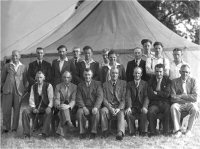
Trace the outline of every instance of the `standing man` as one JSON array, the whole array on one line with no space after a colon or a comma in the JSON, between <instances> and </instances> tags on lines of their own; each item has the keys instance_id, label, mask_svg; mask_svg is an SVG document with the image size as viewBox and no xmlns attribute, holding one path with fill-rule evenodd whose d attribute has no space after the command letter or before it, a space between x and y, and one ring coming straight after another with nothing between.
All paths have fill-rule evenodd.
<instances>
[{"instance_id":1,"label":"standing man","mask_svg":"<svg viewBox=\"0 0 200 149\"><path fill-rule=\"evenodd\" d=\"M183 55L182 49L178 48L175 48L173 51L173 55L174 59L170 64L169 78L172 80L180 77L180 72L179 74L180 69L183 64L186 64L186 62L184 62L182 57Z\"/></svg>"},{"instance_id":2,"label":"standing man","mask_svg":"<svg viewBox=\"0 0 200 149\"><path fill-rule=\"evenodd\" d=\"M77 70L78 64L78 63L82 62L82 58L80 56L81 52L80 51L81 49L77 47L74 47L73 50L73 57L70 61L70 65L71 65L70 67L72 75L72 83L78 85L82 80L79 78Z\"/></svg>"},{"instance_id":3,"label":"standing man","mask_svg":"<svg viewBox=\"0 0 200 149\"><path fill-rule=\"evenodd\" d=\"M155 53L151 51L152 47L152 41L148 39L143 39L141 42L141 43L143 47L144 53L143 52L144 60L145 60L150 57L151 58L155 56Z\"/></svg>"},{"instance_id":4,"label":"standing man","mask_svg":"<svg viewBox=\"0 0 200 149\"><path fill-rule=\"evenodd\" d=\"M91 69L93 73L93 78L91 79L98 81L99 81L100 77L99 79L99 63L93 60L92 56L93 54L93 50L90 46L86 46L83 48L84 56L85 54L85 59L81 61L83 62L78 63L77 71L79 76L80 80L84 81L84 78L83 73L86 68L89 69Z\"/></svg>"},{"instance_id":5,"label":"standing man","mask_svg":"<svg viewBox=\"0 0 200 149\"><path fill-rule=\"evenodd\" d=\"M30 127L30 119L34 118L34 121L35 123L36 115L43 115L43 124L41 137L46 138L48 135L49 137L50 128L51 116L52 114L51 109L53 105L53 88L51 84L44 82L45 78L44 73L40 71L39 70L36 74L36 80L37 82L33 85L32 85L30 94L29 103L29 107L23 111L22 116L22 121L23 131L24 137L26 137L30 138L31 134Z\"/></svg>"},{"instance_id":6,"label":"standing man","mask_svg":"<svg viewBox=\"0 0 200 149\"><path fill-rule=\"evenodd\" d=\"M127 86L126 98L127 108L125 112L127 120L129 131L129 133L132 137L132 135L136 135L135 125L135 121L138 117L139 121L139 134L142 136L146 136L148 131L147 128L148 121L147 120L147 116L149 100L147 94L147 82L141 80L142 73L142 69L139 67L135 67L133 75L134 75L134 81L129 82Z\"/></svg>"},{"instance_id":7,"label":"standing man","mask_svg":"<svg viewBox=\"0 0 200 149\"><path fill-rule=\"evenodd\" d=\"M127 66L126 73L127 82L133 81L134 79L133 72L136 67L141 67L143 69L143 73L141 77L142 80L147 81L148 79L146 73L146 61L145 61L141 59L142 57L142 49L138 47L137 46L134 50L134 58L135 56L134 60L128 62Z\"/></svg>"},{"instance_id":8,"label":"standing man","mask_svg":"<svg viewBox=\"0 0 200 149\"><path fill-rule=\"evenodd\" d=\"M20 62L20 55L19 51L15 50L13 51L12 52L12 58L11 62L4 65L1 76L1 87L3 91L2 104L3 120L3 124L2 133L8 133L11 128L11 119L12 109L13 107L13 112L12 131L16 132L18 127L20 110L21 102L21 98L24 94L27 87L28 87L27 78L27 69L25 65Z\"/></svg>"},{"instance_id":9,"label":"standing man","mask_svg":"<svg viewBox=\"0 0 200 149\"><path fill-rule=\"evenodd\" d=\"M194 124L195 120L198 116L197 95L197 86L196 81L195 79L190 77L189 75L190 73L190 69L189 65L185 64L183 64L180 69L180 73L181 75L180 77L173 80L172 79L171 96L171 100L173 104L172 103L171 110L171 114L174 126L174 129L175 137L179 137L182 135L180 122L182 111L186 112L191 116L189 116L187 129L185 133L187 136L191 136L192 135L191 131Z\"/></svg>"},{"instance_id":10,"label":"standing man","mask_svg":"<svg viewBox=\"0 0 200 149\"><path fill-rule=\"evenodd\" d=\"M83 73L84 79L85 81L80 83L78 86L76 100L78 108L79 108L77 112L77 117L79 125L80 133L80 137L81 139L86 137L86 131L85 129L87 119L89 121L89 125L90 137L92 139L96 137L98 127L99 123L99 110L103 100L103 93L101 85L101 83L92 79L92 77L93 73L91 69L86 68Z\"/></svg>"},{"instance_id":11,"label":"standing man","mask_svg":"<svg viewBox=\"0 0 200 149\"><path fill-rule=\"evenodd\" d=\"M51 82L51 64L48 62L44 60L43 61L44 53L44 49L40 47L39 46L36 50L37 60L36 60L33 62L29 64L28 72L28 76L26 77L28 77L29 87L29 92L30 90L32 85L36 83L36 79L35 78L36 74L38 71L42 71L44 73L45 77L45 81L47 82Z\"/></svg>"},{"instance_id":12,"label":"standing man","mask_svg":"<svg viewBox=\"0 0 200 149\"><path fill-rule=\"evenodd\" d=\"M64 45L62 45L57 48L57 49L59 56L59 58L55 60L53 60L52 65L52 74L51 72L52 78L52 84L54 88L55 88L57 84L61 83L62 79L62 74L66 71L70 71L70 62L68 61L67 54L67 47Z\"/></svg>"},{"instance_id":13,"label":"standing man","mask_svg":"<svg viewBox=\"0 0 200 149\"><path fill-rule=\"evenodd\" d=\"M117 134L116 139L118 140L122 140L125 133L125 128L124 111L125 103L126 85L126 81L118 79L119 75L119 69L116 67L112 67L110 71L111 76L111 80L108 81L103 84L103 90L104 96L103 103L105 107L104 106L101 110L101 125L104 138L105 137L107 137L108 132L108 120L114 118L112 117L117 117Z\"/></svg>"},{"instance_id":14,"label":"standing man","mask_svg":"<svg viewBox=\"0 0 200 149\"><path fill-rule=\"evenodd\" d=\"M65 135L65 131L67 127L68 128L73 129L73 126L72 121L75 121L75 117L76 111L74 111L75 101L77 89L77 86L72 83L71 84L72 77L70 72L66 71L65 71L62 76L63 83L62 81L60 84L56 85L54 99L55 97L55 101L54 106L59 110L60 126L63 128L59 129L62 131L57 133L63 135ZM64 130L64 134L60 133L63 132Z\"/></svg>"},{"instance_id":15,"label":"standing man","mask_svg":"<svg viewBox=\"0 0 200 149\"><path fill-rule=\"evenodd\" d=\"M166 136L167 135L169 134L169 130L170 112L170 81L167 76L163 76L164 72L164 65L162 64L157 64L155 67L155 76L153 76L149 82L148 87L148 96L150 101L149 106L148 113L147 117L148 116L150 131L150 136L155 136L156 134L157 115L158 113L162 113L164 114L163 121L163 132Z\"/></svg>"},{"instance_id":16,"label":"standing man","mask_svg":"<svg viewBox=\"0 0 200 149\"><path fill-rule=\"evenodd\" d=\"M102 55L103 61L100 66L100 79L103 84L102 68L105 66L107 66L108 68L109 64L109 58L108 57L109 49L103 49L102 51Z\"/></svg>"}]
</instances>

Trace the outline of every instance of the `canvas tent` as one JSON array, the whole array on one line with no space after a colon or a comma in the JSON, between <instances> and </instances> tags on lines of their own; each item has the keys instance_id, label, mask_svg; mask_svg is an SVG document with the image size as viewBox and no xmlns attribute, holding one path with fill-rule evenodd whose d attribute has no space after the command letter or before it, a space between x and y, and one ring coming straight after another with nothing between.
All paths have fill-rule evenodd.
<instances>
[{"instance_id":1,"label":"canvas tent","mask_svg":"<svg viewBox=\"0 0 200 149\"><path fill-rule=\"evenodd\" d=\"M36 39L29 44L24 45L20 49L23 54L30 54L22 60L27 64L33 60L31 53L35 53L35 49L39 46L44 47L47 53L57 53L56 49L59 45L63 44L67 46L70 52L73 46L82 47L86 45L90 45L98 53L101 49L105 48L116 49L121 53L120 56L121 63L125 66L133 57L130 53L133 48L137 46L141 46L140 42L143 38L147 38L153 41L159 41L163 43L165 48L164 54L172 61L172 51L174 47L179 47L184 49L184 57L185 61L191 65L192 69L192 75L197 78L199 82L200 67L197 66L200 64L200 46L190 42L174 33L155 18L144 8L135 0L126 0L122 1L116 0L111 1L103 0L104 1L98 0L89 1L91 0L86 0L77 10L70 18L63 22L58 26L54 28L43 38ZM45 58L49 61L53 60L57 55L51 54ZM95 55L95 60L101 60L100 54ZM11 51L13 48L7 48L6 51ZM58 7L62 7L64 6L60 3ZM70 1L67 0L68 4L66 7L69 6ZM58 3L65 2L61 1L55 1ZM35 17L41 17L39 16L32 16Z\"/></svg>"}]
</instances>

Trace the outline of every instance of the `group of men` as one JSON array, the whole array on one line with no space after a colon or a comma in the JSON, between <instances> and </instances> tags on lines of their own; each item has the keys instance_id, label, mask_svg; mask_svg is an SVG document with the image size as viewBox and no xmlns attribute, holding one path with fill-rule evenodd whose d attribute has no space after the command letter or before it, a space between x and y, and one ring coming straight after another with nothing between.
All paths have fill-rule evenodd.
<instances>
[{"instance_id":1,"label":"group of men","mask_svg":"<svg viewBox=\"0 0 200 149\"><path fill-rule=\"evenodd\" d=\"M134 49L134 59L128 62L126 72L124 66L117 61L117 55L115 51L106 49L103 50L103 63L100 64L92 58L93 50L89 45L83 48L85 59L80 58L81 49L76 46L73 50L74 55L72 59L68 60L66 46L62 45L57 48L59 55L59 59L53 60L52 65L43 59L44 53L44 48L36 48L37 60L29 64L28 71L25 65L20 62L20 53L16 50L12 52L12 60L8 63L4 65L1 78L3 95L2 100L3 124L2 133L7 133L11 130L16 132L18 127L21 102L21 99L26 91L30 93L29 102L29 106L22 113L23 135L30 138L32 130L30 126L30 119L33 119L33 126L38 123L39 116L42 116L42 131L41 136L45 138L49 136L51 127L58 133L63 135L77 127L77 120L80 138L85 138L89 135L90 138L95 138L101 125L102 137L108 137L112 121L117 121L117 131L116 140L122 140L125 134L125 125L127 121L128 134L132 136L136 135L137 131L135 120L138 120L138 131L140 136L153 136L157 135L156 126L157 128L157 119L162 119L163 135L169 135L172 129L175 137L180 137L183 133L181 129L181 125L184 113L189 114L188 126L185 134L191 137L191 130L198 115L197 98L197 88L195 79L190 77L190 66L183 61L182 56L182 50L177 48L173 50L174 61L169 63L168 59L162 56L162 51L163 45L159 42L154 43L155 54L151 51L152 42L147 39L142 40L143 49L138 47ZM11 115L13 107L13 123L11 129ZM56 116L60 117L58 123L56 123ZM159 117L160 113L163 116ZM173 126L170 125L173 121Z\"/></svg>"}]
</instances>

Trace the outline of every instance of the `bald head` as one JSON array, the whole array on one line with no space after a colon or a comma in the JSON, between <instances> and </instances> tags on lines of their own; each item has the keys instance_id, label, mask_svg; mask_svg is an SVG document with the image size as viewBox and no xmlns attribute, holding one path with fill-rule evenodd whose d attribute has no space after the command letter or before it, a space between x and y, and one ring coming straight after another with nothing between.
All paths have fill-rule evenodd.
<instances>
[{"instance_id":1,"label":"bald head","mask_svg":"<svg viewBox=\"0 0 200 149\"><path fill-rule=\"evenodd\" d=\"M19 51L17 50L13 50L12 53L12 59L13 63L18 64L19 62L19 60L21 56Z\"/></svg>"},{"instance_id":2,"label":"bald head","mask_svg":"<svg viewBox=\"0 0 200 149\"><path fill-rule=\"evenodd\" d=\"M69 71L65 71L62 76L62 79L65 84L69 84L71 82L72 76L70 72Z\"/></svg>"}]
</instances>

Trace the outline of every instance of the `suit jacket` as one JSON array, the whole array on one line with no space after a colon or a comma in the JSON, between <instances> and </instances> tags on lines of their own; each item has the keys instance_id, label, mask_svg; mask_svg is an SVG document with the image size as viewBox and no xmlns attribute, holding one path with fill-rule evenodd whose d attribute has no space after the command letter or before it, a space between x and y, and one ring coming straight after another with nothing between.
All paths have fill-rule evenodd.
<instances>
[{"instance_id":1,"label":"suit jacket","mask_svg":"<svg viewBox=\"0 0 200 149\"><path fill-rule=\"evenodd\" d=\"M29 88L34 84L36 83L35 77L37 72L39 71L39 65L37 61L37 60L29 64L28 72L28 76L27 76L29 84ZM43 60L42 63L41 71L44 73L45 77L45 81L47 82L51 82L51 64L48 62Z\"/></svg>"},{"instance_id":2,"label":"suit jacket","mask_svg":"<svg viewBox=\"0 0 200 149\"><path fill-rule=\"evenodd\" d=\"M99 109L102 103L103 99L103 92L101 84L99 81L92 80L90 84L89 90L88 92L88 87L86 85L85 81L80 83L77 88L77 92L76 101L78 107L81 108L86 107L90 109L94 108L95 107Z\"/></svg>"},{"instance_id":3,"label":"suit jacket","mask_svg":"<svg viewBox=\"0 0 200 149\"><path fill-rule=\"evenodd\" d=\"M133 106L136 99L136 88L135 81L132 81L127 84L126 98L127 108L132 108L132 104ZM147 82L146 82L142 80L141 80L138 87L138 98L140 102L143 106L143 107L148 108L149 100L147 94Z\"/></svg>"},{"instance_id":4,"label":"suit jacket","mask_svg":"<svg viewBox=\"0 0 200 149\"><path fill-rule=\"evenodd\" d=\"M93 80L99 81L99 63L95 61L96 62L94 62L90 64L90 68L93 72ZM77 66L77 71L79 79L77 80L81 80L78 82L84 81L83 73L86 67L85 63L86 62L82 61L78 63Z\"/></svg>"},{"instance_id":5,"label":"suit jacket","mask_svg":"<svg viewBox=\"0 0 200 149\"><path fill-rule=\"evenodd\" d=\"M61 71L60 72L59 64L59 60L57 59L55 60L53 60L52 65L52 74L51 72L52 76L52 84L55 89L56 85L62 82L62 74L66 71L70 71L70 62L68 61L64 61L64 63Z\"/></svg>"},{"instance_id":6,"label":"suit jacket","mask_svg":"<svg viewBox=\"0 0 200 149\"><path fill-rule=\"evenodd\" d=\"M82 81L78 74L77 68L78 66L78 62L79 64L82 60L83 59L79 58L77 63L76 65L73 57L71 60L70 58L70 68L72 75L72 82L71 80L72 83L77 85Z\"/></svg>"},{"instance_id":7,"label":"suit jacket","mask_svg":"<svg viewBox=\"0 0 200 149\"><path fill-rule=\"evenodd\" d=\"M106 82L106 78L109 70L108 66L103 66L101 70L101 81L102 83ZM121 80L126 80L126 76L124 66L120 64L121 65L117 65L117 67L119 70L119 77L117 77Z\"/></svg>"},{"instance_id":8,"label":"suit jacket","mask_svg":"<svg viewBox=\"0 0 200 149\"><path fill-rule=\"evenodd\" d=\"M55 105L65 104L69 104L71 108L72 107L73 108L75 104L76 95L77 91L77 86L71 83L69 84L68 89L67 91L66 88L66 87L64 83L60 83L58 84L57 84L55 89L54 98Z\"/></svg>"},{"instance_id":9,"label":"suit jacket","mask_svg":"<svg viewBox=\"0 0 200 149\"><path fill-rule=\"evenodd\" d=\"M182 81L180 77L178 78L177 78L173 80L172 79L171 92L171 101L173 102L177 102L177 99L181 100L186 103L187 102L196 102L197 100L197 91L198 93L197 89L196 80L193 78L189 77L186 81L186 85L187 95L183 95L181 94L183 94ZM183 96L181 97L180 97L181 95Z\"/></svg>"},{"instance_id":10,"label":"suit jacket","mask_svg":"<svg viewBox=\"0 0 200 149\"><path fill-rule=\"evenodd\" d=\"M3 94L11 94L13 91L13 86L15 86L20 96L22 96L28 85L27 78L27 69L25 65L23 64L19 66L17 71L15 71L14 66L12 64L8 63L4 65L1 76L1 81L3 89Z\"/></svg>"},{"instance_id":11,"label":"suit jacket","mask_svg":"<svg viewBox=\"0 0 200 149\"><path fill-rule=\"evenodd\" d=\"M148 84L148 89L147 91L150 102L151 103L153 101L161 101L170 102L170 94L171 90L170 89L171 83L170 79L166 76L163 76L161 83L161 91L158 91L156 96L156 93L155 95L153 91L155 91L157 86L157 82L155 74L149 81Z\"/></svg>"},{"instance_id":12,"label":"suit jacket","mask_svg":"<svg viewBox=\"0 0 200 149\"><path fill-rule=\"evenodd\" d=\"M128 62L126 70L126 74L127 82L133 81L134 79L133 72L135 67L137 67L137 65L135 61L135 59L133 60ZM147 81L149 80L149 76L147 76L146 71L146 61L145 61L141 59L139 66L140 67L143 69L143 74L141 78L142 80Z\"/></svg>"},{"instance_id":13,"label":"suit jacket","mask_svg":"<svg viewBox=\"0 0 200 149\"><path fill-rule=\"evenodd\" d=\"M126 81L122 80L117 80L115 93L116 97L119 102L118 108L120 109L124 109L125 105L125 101L126 89ZM108 81L103 84L103 91L104 95L103 102L104 106L105 106L110 110L112 107L111 103L114 98L113 87L111 80Z\"/></svg>"}]
</instances>

